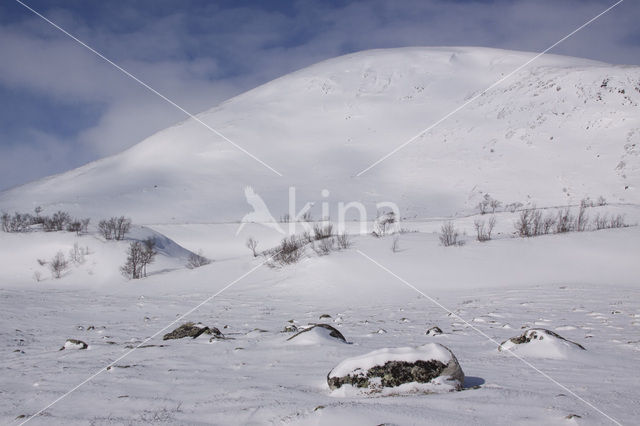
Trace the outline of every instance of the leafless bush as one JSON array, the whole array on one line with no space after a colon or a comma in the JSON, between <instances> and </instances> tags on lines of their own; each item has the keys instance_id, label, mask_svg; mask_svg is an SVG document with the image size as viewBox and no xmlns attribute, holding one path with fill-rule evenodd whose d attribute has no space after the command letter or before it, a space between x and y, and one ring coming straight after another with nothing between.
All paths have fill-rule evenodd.
<instances>
[{"instance_id":1,"label":"leafless bush","mask_svg":"<svg viewBox=\"0 0 640 426\"><path fill-rule=\"evenodd\" d=\"M485 226L485 220L477 219L473 222L476 230L476 236L478 241L483 242L491 240L492 233L494 228L496 224L496 219L493 215Z\"/></svg>"},{"instance_id":2,"label":"leafless bush","mask_svg":"<svg viewBox=\"0 0 640 426\"><path fill-rule=\"evenodd\" d=\"M607 201L606 200L603 196L599 196L599 197L596 202L598 206L605 206L607 205Z\"/></svg>"},{"instance_id":3,"label":"leafless bush","mask_svg":"<svg viewBox=\"0 0 640 426\"><path fill-rule=\"evenodd\" d=\"M563 210L559 210L556 223L556 233L564 233L573 231L573 229L575 222L575 220L569 208L568 207Z\"/></svg>"},{"instance_id":4,"label":"leafless bush","mask_svg":"<svg viewBox=\"0 0 640 426\"><path fill-rule=\"evenodd\" d=\"M47 264L47 261L44 259L42 259L38 258L37 261L40 266L43 266Z\"/></svg>"},{"instance_id":5,"label":"leafless bush","mask_svg":"<svg viewBox=\"0 0 640 426\"><path fill-rule=\"evenodd\" d=\"M114 217L107 219L101 220L98 225L98 229L105 239L109 240L113 239L118 240L122 240L125 236L130 230L131 224L131 220L122 216L118 217Z\"/></svg>"},{"instance_id":6,"label":"leafless bush","mask_svg":"<svg viewBox=\"0 0 640 426\"><path fill-rule=\"evenodd\" d=\"M456 245L460 246L464 244L465 241L459 240L460 235L458 230L454 227L453 223L449 221L444 223L441 227L439 238L442 245L446 247Z\"/></svg>"},{"instance_id":7,"label":"leafless bush","mask_svg":"<svg viewBox=\"0 0 640 426\"><path fill-rule=\"evenodd\" d=\"M58 211L50 217L45 216L42 220L44 230L49 232L56 231L61 231L65 229L67 225L71 220L71 216L66 212L62 211Z\"/></svg>"},{"instance_id":8,"label":"leafless bush","mask_svg":"<svg viewBox=\"0 0 640 426\"><path fill-rule=\"evenodd\" d=\"M72 249L70 249L69 254L69 261L75 264L80 264L84 263L85 259L85 256L86 252L84 248L80 247L79 247L78 243L74 243L74 245Z\"/></svg>"},{"instance_id":9,"label":"leafless bush","mask_svg":"<svg viewBox=\"0 0 640 426\"><path fill-rule=\"evenodd\" d=\"M312 222L313 220L312 213L309 211L306 211L302 217L302 221L307 222Z\"/></svg>"},{"instance_id":10,"label":"leafless bush","mask_svg":"<svg viewBox=\"0 0 640 426\"><path fill-rule=\"evenodd\" d=\"M280 221L282 223L289 223L291 220L291 218L289 214L288 213L281 216Z\"/></svg>"},{"instance_id":11,"label":"leafless bush","mask_svg":"<svg viewBox=\"0 0 640 426\"><path fill-rule=\"evenodd\" d=\"M393 231L395 226L396 226L397 220L395 212L391 211L392 212L385 213L377 217L375 221L374 220L372 235L378 237L382 237Z\"/></svg>"},{"instance_id":12,"label":"leafless bush","mask_svg":"<svg viewBox=\"0 0 640 426\"><path fill-rule=\"evenodd\" d=\"M542 228L542 233L545 235L551 233L556 225L556 217L555 215L550 213L551 214L546 215L543 221Z\"/></svg>"},{"instance_id":13,"label":"leafless bush","mask_svg":"<svg viewBox=\"0 0 640 426\"><path fill-rule=\"evenodd\" d=\"M479 212L483 215L489 212L495 213L496 209L498 209L502 204L501 202L493 198L489 194L485 194L482 201L477 205Z\"/></svg>"},{"instance_id":14,"label":"leafless bush","mask_svg":"<svg viewBox=\"0 0 640 426\"><path fill-rule=\"evenodd\" d=\"M206 258L200 249L197 254L195 253L190 253L187 264L187 268L192 269L207 265L211 263L210 259Z\"/></svg>"},{"instance_id":15,"label":"leafless bush","mask_svg":"<svg viewBox=\"0 0 640 426\"><path fill-rule=\"evenodd\" d=\"M612 217L609 222L609 228L622 228L627 226L625 223L624 219L624 215L619 215Z\"/></svg>"},{"instance_id":16,"label":"leafless bush","mask_svg":"<svg viewBox=\"0 0 640 426\"><path fill-rule=\"evenodd\" d=\"M0 217L2 225L2 231L10 233L26 232L30 230L30 226L34 223L33 217L29 214L25 214L17 212L12 216L4 212Z\"/></svg>"},{"instance_id":17,"label":"leafless bush","mask_svg":"<svg viewBox=\"0 0 640 426\"><path fill-rule=\"evenodd\" d=\"M574 230L578 232L585 232L588 228L589 222L589 218L587 212L587 204L581 204L578 214L575 219Z\"/></svg>"},{"instance_id":18,"label":"leafless bush","mask_svg":"<svg viewBox=\"0 0 640 426\"><path fill-rule=\"evenodd\" d=\"M245 244L247 245L245 246L251 250L254 257L257 257L257 251L258 241L253 238L254 237L249 237L251 238L248 238Z\"/></svg>"},{"instance_id":19,"label":"leafless bush","mask_svg":"<svg viewBox=\"0 0 640 426\"><path fill-rule=\"evenodd\" d=\"M345 232L346 233L338 234L336 237L336 242L339 249L348 249L352 244L351 240L349 235Z\"/></svg>"},{"instance_id":20,"label":"leafless bush","mask_svg":"<svg viewBox=\"0 0 640 426\"><path fill-rule=\"evenodd\" d=\"M314 236L315 240L320 240L331 237L333 232L333 226L331 223L327 223L323 225L317 223L314 227Z\"/></svg>"},{"instance_id":21,"label":"leafless bush","mask_svg":"<svg viewBox=\"0 0 640 426\"><path fill-rule=\"evenodd\" d=\"M42 275L40 271L35 271L33 275L33 277L36 282L40 282L42 279Z\"/></svg>"},{"instance_id":22,"label":"leafless bush","mask_svg":"<svg viewBox=\"0 0 640 426\"><path fill-rule=\"evenodd\" d=\"M607 214L602 215L598 214L595 217L593 222L596 230L600 230L608 228L609 220Z\"/></svg>"},{"instance_id":23,"label":"leafless bush","mask_svg":"<svg viewBox=\"0 0 640 426\"><path fill-rule=\"evenodd\" d=\"M282 266L296 263L301 259L304 252L304 245L302 241L298 240L295 236L291 236L291 237L283 239L279 246L265 253L265 255L270 257L272 262Z\"/></svg>"},{"instance_id":24,"label":"leafless bush","mask_svg":"<svg viewBox=\"0 0 640 426\"><path fill-rule=\"evenodd\" d=\"M514 213L519 209L523 207L523 204L519 202L515 202L513 203L508 204L505 206L505 210L510 212L513 213Z\"/></svg>"},{"instance_id":25,"label":"leafless bush","mask_svg":"<svg viewBox=\"0 0 640 426\"><path fill-rule=\"evenodd\" d=\"M514 224L516 231L520 237L529 237L533 236L533 209L525 209L521 211L518 219Z\"/></svg>"},{"instance_id":26,"label":"leafless bush","mask_svg":"<svg viewBox=\"0 0 640 426\"><path fill-rule=\"evenodd\" d=\"M68 264L63 253L60 250L51 260L49 263L49 267L51 271L54 278L59 279L67 268Z\"/></svg>"},{"instance_id":27,"label":"leafless bush","mask_svg":"<svg viewBox=\"0 0 640 426\"><path fill-rule=\"evenodd\" d=\"M397 253L400 249L399 237L397 236L395 236L392 243L391 248L392 252Z\"/></svg>"},{"instance_id":28,"label":"leafless bush","mask_svg":"<svg viewBox=\"0 0 640 426\"><path fill-rule=\"evenodd\" d=\"M324 238L320 239L319 238L317 248L314 243L313 248L316 253L321 256L324 255L328 255L334 248L335 242L333 236L328 238Z\"/></svg>"}]
</instances>

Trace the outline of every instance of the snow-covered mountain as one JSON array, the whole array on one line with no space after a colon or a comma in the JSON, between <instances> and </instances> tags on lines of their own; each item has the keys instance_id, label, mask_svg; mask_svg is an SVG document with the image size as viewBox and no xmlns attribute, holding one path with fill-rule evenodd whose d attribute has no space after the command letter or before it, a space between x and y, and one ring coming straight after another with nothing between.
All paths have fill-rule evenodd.
<instances>
[{"instance_id":1,"label":"snow-covered mountain","mask_svg":"<svg viewBox=\"0 0 640 426\"><path fill-rule=\"evenodd\" d=\"M587 60L551 55L543 56L492 89L382 163L357 178L356 174L532 58L535 54L484 48L441 48L413 48L367 51L328 60L272 81L200 114L199 118L283 174L277 175L192 119L160 131L122 153L0 194L0 210L31 210L39 204L48 212L61 209L96 218L116 214L128 214L138 223L168 223L238 221L248 210L243 189L250 185L262 196L276 217L287 212L288 187L296 186L299 207L307 201L317 201L314 217L320 217L319 203L328 200L332 210L338 201L361 201L372 207L378 201L395 201L405 217L451 215L473 209L486 192L501 201L558 205L578 202L584 197L604 196L609 202L640 203L640 67L618 66ZM321 195L323 188L330 191L328 198Z\"/></svg>"}]
</instances>

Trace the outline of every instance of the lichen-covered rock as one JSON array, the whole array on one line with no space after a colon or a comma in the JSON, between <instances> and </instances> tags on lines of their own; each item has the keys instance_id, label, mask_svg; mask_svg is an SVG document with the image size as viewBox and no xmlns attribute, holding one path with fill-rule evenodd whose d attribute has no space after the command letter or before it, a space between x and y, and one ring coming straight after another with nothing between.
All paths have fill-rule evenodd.
<instances>
[{"instance_id":1,"label":"lichen-covered rock","mask_svg":"<svg viewBox=\"0 0 640 426\"><path fill-rule=\"evenodd\" d=\"M189 322L182 325L171 332L164 335L163 340L179 339L187 337L196 338L203 334L211 335L214 337L223 337L223 334L215 327L208 327L200 323Z\"/></svg>"},{"instance_id":2,"label":"lichen-covered rock","mask_svg":"<svg viewBox=\"0 0 640 426\"><path fill-rule=\"evenodd\" d=\"M346 340L342 333L332 326L327 324L313 324L312 326L300 331L286 340L289 341L296 339L302 343L306 343L311 344L316 343L320 343L323 339L334 340L346 343Z\"/></svg>"},{"instance_id":3,"label":"lichen-covered rock","mask_svg":"<svg viewBox=\"0 0 640 426\"><path fill-rule=\"evenodd\" d=\"M417 347L387 348L374 351L357 357L346 359L333 369L327 376L328 385L333 391L346 385L368 393L391 393L413 392L434 393L444 391L462 390L464 380L464 374L456 358L450 350L442 345L434 343Z\"/></svg>"},{"instance_id":4,"label":"lichen-covered rock","mask_svg":"<svg viewBox=\"0 0 640 426\"><path fill-rule=\"evenodd\" d=\"M525 331L522 335L511 338L503 342L498 348L499 351L517 351L527 356L546 358L564 359L570 357L572 353L578 353L586 350L582 345L564 338L553 331L541 328L534 328Z\"/></svg>"},{"instance_id":5,"label":"lichen-covered rock","mask_svg":"<svg viewBox=\"0 0 640 426\"><path fill-rule=\"evenodd\" d=\"M73 339L67 339L67 340L64 345L60 349L60 350L71 349L83 350L88 348L88 345L84 342L79 340Z\"/></svg>"}]
</instances>

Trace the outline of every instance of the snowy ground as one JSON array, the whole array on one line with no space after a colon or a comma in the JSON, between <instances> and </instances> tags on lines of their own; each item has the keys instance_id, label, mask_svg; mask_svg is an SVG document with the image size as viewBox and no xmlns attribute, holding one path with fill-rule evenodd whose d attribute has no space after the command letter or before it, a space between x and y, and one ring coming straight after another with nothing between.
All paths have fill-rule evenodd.
<instances>
[{"instance_id":1,"label":"snowy ground","mask_svg":"<svg viewBox=\"0 0 640 426\"><path fill-rule=\"evenodd\" d=\"M511 355L497 351L497 345L473 330L470 324L498 342L522 334L522 328L545 327L584 346L588 351L561 359L527 358L530 363L622 424L634 424L640 413L637 367L640 363L640 301L638 251L639 227L523 239L507 238L507 224L500 239L485 243L469 242L466 246L444 248L426 227L438 228L439 222L431 221L419 232L400 235L400 252L391 252L392 238L355 237L353 248L322 257L311 254L299 264L280 269L258 268L217 297L125 357L34 419L28 424L137 424L156 422L183 424L427 424L611 424L607 418ZM92 247L95 256L59 280L47 278L37 283L18 260L27 258L37 268L34 254L44 251L43 239L59 238L58 244L74 245L74 235L33 233L19 236L2 234L2 255L14 254L0 274L0 344L2 355L0 390L0 423L17 424L38 411L230 283L261 263L246 248L211 264L195 270L177 269L187 251L170 242L149 278L126 282L116 273L124 248L89 235L80 239ZM441 343L454 351L467 377L464 391L444 394L385 397L339 397L329 392L326 374L343 359L386 347L415 346L431 342ZM332 317L321 320L337 327L351 344L328 342L315 345L295 345L282 330L293 319L298 326L317 321L325 313ZM210 342L208 337L163 341L161 336L189 319L214 326L233 339ZM212 234L222 235L229 230L202 231L200 241L188 227L173 227L171 238L189 250L201 249ZM464 323L364 257L364 253L470 323ZM88 342L89 350L59 350L69 337ZM425 336L426 330L437 324L445 333L439 336ZM224 239L210 245L223 247Z\"/></svg>"}]
</instances>

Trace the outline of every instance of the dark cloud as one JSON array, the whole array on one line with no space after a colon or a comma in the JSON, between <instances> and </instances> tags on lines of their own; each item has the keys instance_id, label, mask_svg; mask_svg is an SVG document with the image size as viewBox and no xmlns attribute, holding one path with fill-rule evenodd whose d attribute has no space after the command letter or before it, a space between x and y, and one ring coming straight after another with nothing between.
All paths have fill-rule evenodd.
<instances>
[{"instance_id":1,"label":"dark cloud","mask_svg":"<svg viewBox=\"0 0 640 426\"><path fill-rule=\"evenodd\" d=\"M426 0L384 1L279 1L231 2L147 0L124 2L89 2L78 0L27 1L27 3L193 113L205 110L236 94L294 70L334 56L365 49L410 46L477 45L539 52L600 12L614 2L581 0L499 1L446 1ZM6 113L0 127L0 189L80 165L84 162L121 151L154 132L183 119L184 115L11 0L0 4L0 113ZM639 2L628 0L552 52L618 63L639 64L640 58Z\"/></svg>"}]
</instances>

